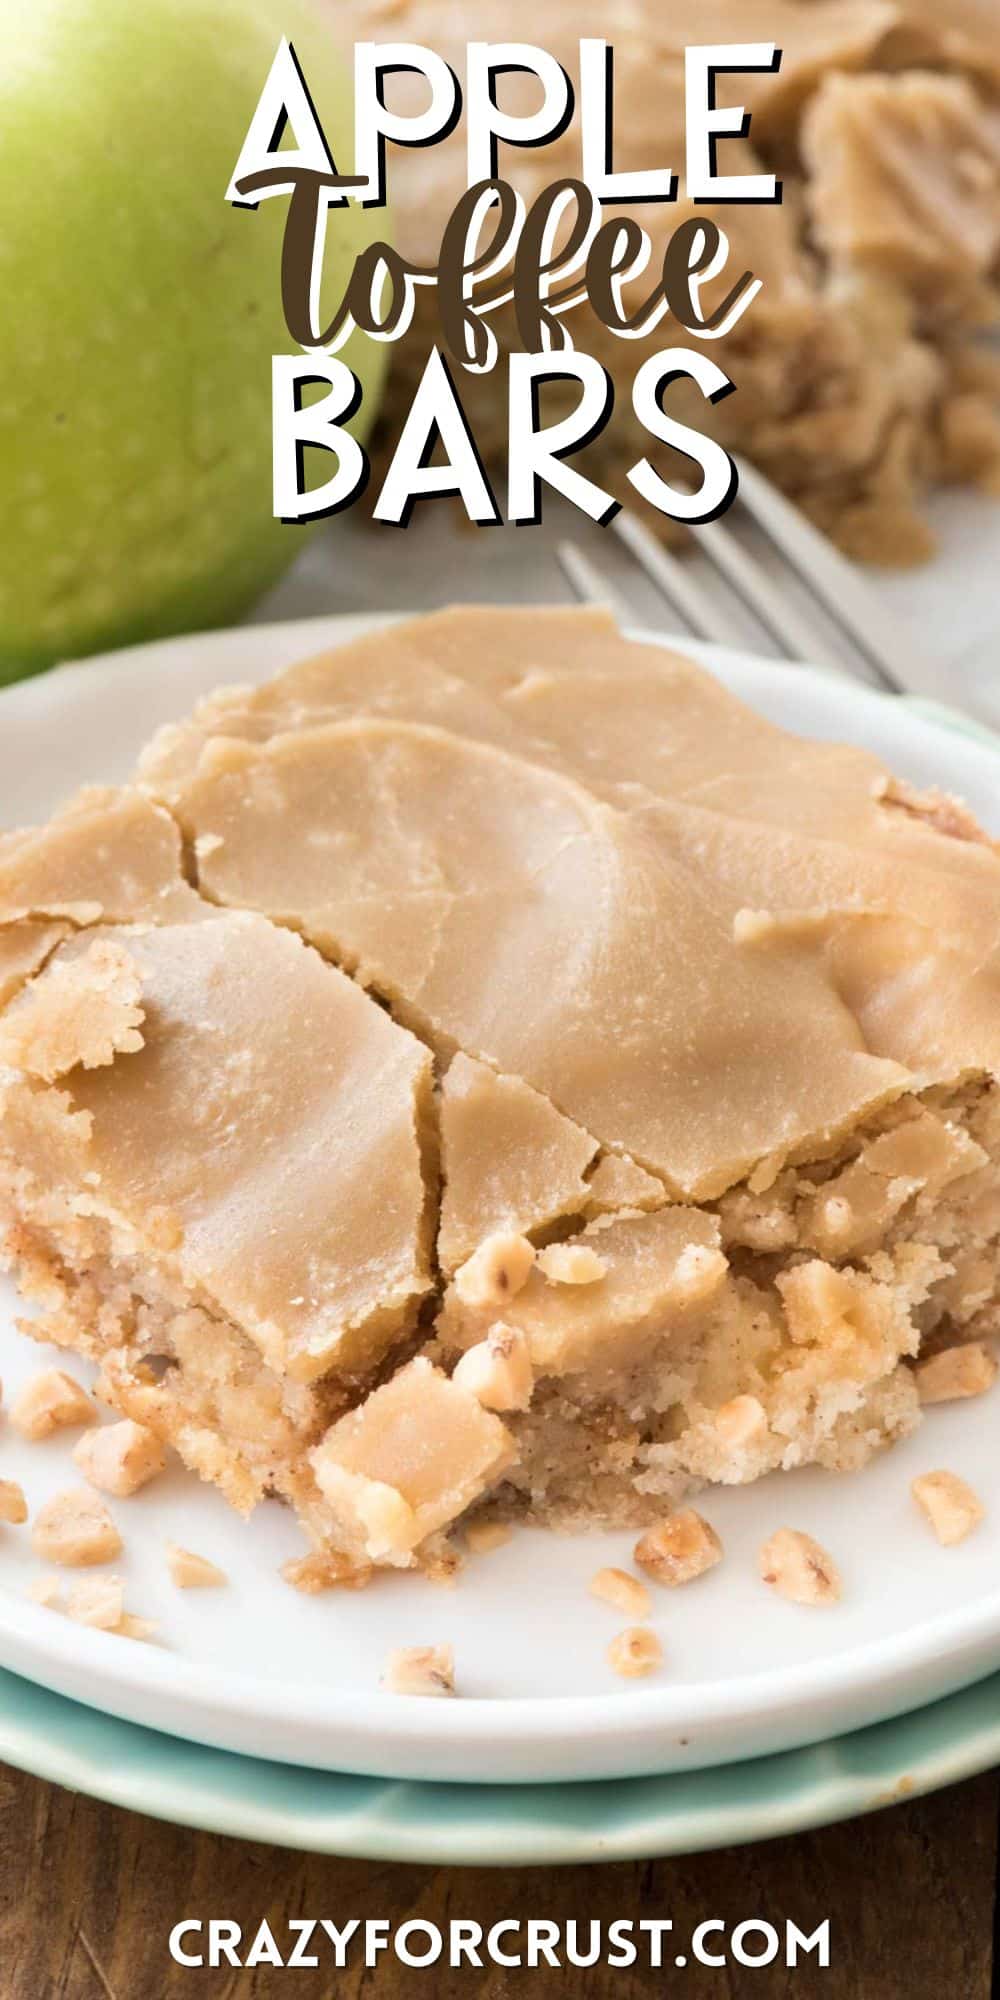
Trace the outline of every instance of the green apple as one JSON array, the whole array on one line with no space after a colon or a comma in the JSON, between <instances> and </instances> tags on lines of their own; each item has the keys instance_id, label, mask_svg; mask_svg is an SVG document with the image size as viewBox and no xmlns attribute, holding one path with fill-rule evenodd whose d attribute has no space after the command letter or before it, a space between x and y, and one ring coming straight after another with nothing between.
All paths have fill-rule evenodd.
<instances>
[{"instance_id":1,"label":"green apple","mask_svg":"<svg viewBox=\"0 0 1000 2000\"><path fill-rule=\"evenodd\" d=\"M354 157L351 87L320 11L301 0L0 0L0 683L105 647L234 619L302 549L305 530L273 519L271 487L271 355L295 351L280 310L280 245L288 201L265 199L256 211L227 207L224 195L282 34L293 41L333 155L345 171ZM385 216L353 205L330 213L325 285L342 286L360 249L385 231ZM386 348L355 334L341 353L360 379L364 397L354 427L364 430L374 411Z\"/></svg>"}]
</instances>

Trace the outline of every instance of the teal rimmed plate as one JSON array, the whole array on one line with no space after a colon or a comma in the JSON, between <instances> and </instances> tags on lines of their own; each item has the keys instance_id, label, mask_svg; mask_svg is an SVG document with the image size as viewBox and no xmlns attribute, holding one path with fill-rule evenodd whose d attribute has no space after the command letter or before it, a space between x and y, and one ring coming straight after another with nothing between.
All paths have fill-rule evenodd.
<instances>
[{"instance_id":1,"label":"teal rimmed plate","mask_svg":"<svg viewBox=\"0 0 1000 2000\"><path fill-rule=\"evenodd\" d=\"M1000 1760L1000 1674L917 1712L817 1746L700 1772L596 1783L504 1786L410 1783L318 1772L212 1750L111 1718L3 1672L0 1676L0 1759L47 1779L128 1809L213 1832L334 1855L438 1865L555 1865L681 1854L777 1837L879 1809L974 1775Z\"/></svg>"}]
</instances>

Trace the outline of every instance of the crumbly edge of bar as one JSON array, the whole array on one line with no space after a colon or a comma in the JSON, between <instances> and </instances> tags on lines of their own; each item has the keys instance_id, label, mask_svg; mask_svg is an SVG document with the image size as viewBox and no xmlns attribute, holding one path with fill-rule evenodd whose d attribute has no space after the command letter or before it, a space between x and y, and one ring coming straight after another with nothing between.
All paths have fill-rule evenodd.
<instances>
[{"instance_id":1,"label":"crumbly edge of bar","mask_svg":"<svg viewBox=\"0 0 1000 2000\"><path fill-rule=\"evenodd\" d=\"M809 1166L786 1167L758 1194L743 1183L714 1204L733 1277L722 1304L668 1325L640 1328L609 1365L574 1376L540 1378L529 1410L506 1418L521 1453L516 1467L471 1512L565 1526L642 1524L698 1484L747 1482L770 1470L810 1463L850 1471L919 1422L918 1397L910 1364L917 1354L994 1332L1000 1291L1000 1090L981 1083L898 1102ZM112 1406L146 1424L244 1513L270 1492L291 1502L310 1542L336 1550L337 1530L309 1469L307 1455L335 1419L359 1401L376 1380L329 1376L309 1388L275 1376L248 1337L151 1260L147 1246L99 1216L77 1212L70 1197L31 1188L29 1177L9 1168L0 1184L0 1213L6 1213L5 1256L18 1266L22 1293L40 1312L24 1330L96 1361L100 1392ZM829 1260L827 1268L856 1275L860 1288L857 1339L840 1351L789 1337L776 1280L816 1257L815 1248L799 1241L802 1213L871 1143L923 1107L932 1111L981 1145L990 1161L934 1198L915 1196L865 1255ZM767 1414L764 1430L737 1444L721 1438L715 1412L738 1396L754 1396ZM449 1367L454 1361L418 1321L411 1327L405 1357L419 1348ZM380 1370L382 1380L402 1359L398 1349Z\"/></svg>"},{"instance_id":2,"label":"crumbly edge of bar","mask_svg":"<svg viewBox=\"0 0 1000 2000\"><path fill-rule=\"evenodd\" d=\"M252 1341L210 1301L180 1283L120 1222L76 1212L70 1195L33 1190L27 1177L0 1164L0 1265L15 1269L21 1295L36 1313L18 1323L27 1335L78 1353L98 1366L98 1393L115 1409L150 1427L199 1476L219 1486L234 1508L246 1515L267 1493L286 1491L301 1460L334 1420L365 1391L366 1381L331 1375L309 1386L275 1374Z\"/></svg>"},{"instance_id":3,"label":"crumbly edge of bar","mask_svg":"<svg viewBox=\"0 0 1000 2000\"><path fill-rule=\"evenodd\" d=\"M699 1485L748 1483L768 1472L812 1464L841 1472L856 1471L876 1453L912 1431L922 1419L913 1362L941 1349L1000 1334L1000 1087L980 1081L899 1101L822 1159L782 1171L769 1188L755 1195L744 1182L715 1205L733 1278L721 1301L662 1331L645 1329L619 1354L616 1367L539 1380L529 1410L506 1417L521 1453L517 1465L474 1512L567 1527L643 1524ZM919 1109L927 1109L977 1142L988 1161L935 1194L913 1195L866 1253L819 1260L857 1287L856 1326L836 1349L824 1342L819 1321L814 1342L790 1332L776 1281L818 1260L816 1247L798 1239L816 1199L879 1138ZM740 1396L759 1402L765 1422L743 1439L725 1434L716 1414ZM745 1241L769 1234L792 1239L770 1252Z\"/></svg>"}]
</instances>

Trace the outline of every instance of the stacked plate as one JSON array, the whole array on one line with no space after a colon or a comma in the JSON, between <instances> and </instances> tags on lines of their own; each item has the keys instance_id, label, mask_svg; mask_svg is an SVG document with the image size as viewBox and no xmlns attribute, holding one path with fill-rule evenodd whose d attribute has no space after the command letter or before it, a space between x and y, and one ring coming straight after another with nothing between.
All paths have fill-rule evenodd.
<instances>
[{"instance_id":1,"label":"stacked plate","mask_svg":"<svg viewBox=\"0 0 1000 2000\"><path fill-rule=\"evenodd\" d=\"M1000 1676L1000 1610L994 1522L1000 1521L1000 1468L988 1402L937 1408L913 1438L850 1480L813 1472L711 1494L703 1504L724 1542L727 1561L687 1591L658 1598L664 1667L656 1679L623 1687L605 1663L616 1616L588 1594L597 1567L629 1560L627 1536L558 1537L527 1529L471 1566L453 1592L402 1576L366 1592L303 1598L280 1581L279 1564L298 1547L293 1524L267 1502L247 1524L178 1470L128 1502L124 1572L129 1609L159 1621L159 1641L144 1646L75 1625L27 1598L34 1567L25 1538L7 1530L0 1554L0 1734L0 1759L119 1803L228 1833L377 1858L494 1862L576 1860L671 1852L762 1837L871 1808L977 1771L1000 1756ZM149 731L222 682L265 678L296 658L355 634L361 620L324 619L167 642L65 670L0 694L0 818L5 826L43 818L77 783L124 778ZM702 650L701 656L743 697L788 728L867 744L909 779L954 790L999 834L1000 750L953 715L897 702L797 668ZM755 1549L783 1523L808 1530L833 1551L844 1577L844 1601L819 1615L771 1598L757 1580ZM986 1524L960 1548L938 1549L908 1497L914 1473L942 1465L959 1467L986 1503ZM453 1702L404 1701L378 1692L379 1669L390 1646L447 1642L455 1647L461 1698ZM23 1483L32 1509L68 1479L65 1440L22 1445L7 1428L0 1442L0 1472ZM167 1577L162 1547L168 1536L213 1558L230 1577L226 1590L178 1594ZM0 1370L8 1397L45 1354L16 1331L14 1289L0 1285Z\"/></svg>"}]
</instances>

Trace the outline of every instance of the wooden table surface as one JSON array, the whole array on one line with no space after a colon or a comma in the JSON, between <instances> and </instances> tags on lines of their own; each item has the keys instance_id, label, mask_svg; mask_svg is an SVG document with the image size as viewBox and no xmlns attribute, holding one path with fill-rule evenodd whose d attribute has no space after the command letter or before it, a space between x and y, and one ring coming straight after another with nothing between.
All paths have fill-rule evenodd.
<instances>
[{"instance_id":1,"label":"wooden table surface","mask_svg":"<svg viewBox=\"0 0 1000 2000\"><path fill-rule=\"evenodd\" d=\"M850 1824L782 1841L677 1860L553 1870L462 1870L343 1861L198 1834L102 1805L0 1766L0 1994L3 2000L222 2000L291 2000L301 1992L347 2000L462 1999L505 2000L519 1974L497 1968L414 1972L385 1957L374 1970L184 1970L170 1960L166 1940L181 1917L232 1917L250 1936L265 1916L278 1934L288 1917L426 1919L438 1926L461 1916L488 1925L502 1916L578 1919L670 1916L679 1934L710 1915L732 1925L749 1916L795 1921L804 1930L831 1919L831 1968L744 1970L535 1970L526 1989L535 2000L579 1992L594 2000L638 2000L664 1993L778 2000L815 1994L834 2000L985 2000L991 1990L1000 1780L996 1773Z\"/></svg>"}]
</instances>

